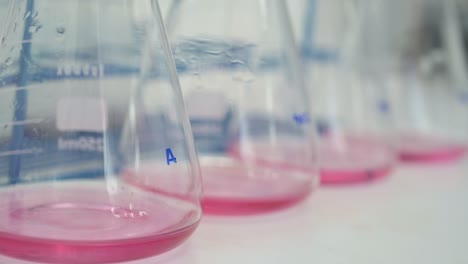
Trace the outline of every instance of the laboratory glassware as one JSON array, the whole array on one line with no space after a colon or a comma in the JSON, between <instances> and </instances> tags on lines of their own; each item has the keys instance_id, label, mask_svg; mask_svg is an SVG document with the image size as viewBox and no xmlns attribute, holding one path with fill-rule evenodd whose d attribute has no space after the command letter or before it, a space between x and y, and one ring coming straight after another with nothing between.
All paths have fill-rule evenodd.
<instances>
[{"instance_id":1,"label":"laboratory glassware","mask_svg":"<svg viewBox=\"0 0 468 264\"><path fill-rule=\"evenodd\" d=\"M285 1L279 0L264 1L258 0L188 0L184 1L174 1L167 18L168 36L172 45L183 92L189 115L200 160L204 191L203 205L205 213L229 215L242 215L260 213L290 206L307 197L318 183L314 132L311 125L305 87L297 50L293 38Z\"/></svg>"},{"instance_id":2,"label":"laboratory glassware","mask_svg":"<svg viewBox=\"0 0 468 264\"><path fill-rule=\"evenodd\" d=\"M0 54L0 254L47 263L112 263L160 254L175 247L187 239L197 226L201 216L201 183L198 163L186 111L157 1L145 0L128 1L124 0L15 0L1 37ZM151 8L152 17L143 23L134 23L133 10L142 3Z\"/></svg>"},{"instance_id":3,"label":"laboratory glassware","mask_svg":"<svg viewBox=\"0 0 468 264\"><path fill-rule=\"evenodd\" d=\"M394 166L395 152L391 146L390 125L388 115L388 104L383 82L379 71L380 67L371 67L362 51L364 30L363 21L369 14L372 1L310 0L306 2L302 42L303 61L308 73L308 85L310 90L312 111L315 115L313 119L319 133L319 146L321 183L326 184L339 184L364 182L381 178L389 174Z\"/></svg>"},{"instance_id":4,"label":"laboratory glassware","mask_svg":"<svg viewBox=\"0 0 468 264\"><path fill-rule=\"evenodd\" d=\"M405 1L398 0L387 2L383 1L380 8L381 39L385 39L380 46L387 53L391 55L386 70L391 77L389 91L391 95L392 113L397 129L397 137L400 160L407 161L432 162L457 160L465 155L468 145L468 70L466 60L466 51L463 44L461 2L455 0L439 1L427 0ZM399 18L395 19L391 14L399 13ZM368 21L375 26L375 21Z\"/></svg>"},{"instance_id":5,"label":"laboratory glassware","mask_svg":"<svg viewBox=\"0 0 468 264\"><path fill-rule=\"evenodd\" d=\"M14 0L0 0L0 33L3 28L3 26L5 23L9 9L13 7L13 4Z\"/></svg>"}]
</instances>

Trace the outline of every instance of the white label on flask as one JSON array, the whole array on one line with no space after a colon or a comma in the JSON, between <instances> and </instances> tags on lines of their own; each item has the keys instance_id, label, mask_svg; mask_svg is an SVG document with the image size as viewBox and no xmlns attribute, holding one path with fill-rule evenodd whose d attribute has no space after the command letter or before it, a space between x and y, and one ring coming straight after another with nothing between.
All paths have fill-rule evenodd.
<instances>
[{"instance_id":1,"label":"white label on flask","mask_svg":"<svg viewBox=\"0 0 468 264\"><path fill-rule=\"evenodd\" d=\"M57 119L56 121L57 129L61 131L98 132L105 132L107 125L107 110L105 102L99 98L89 97L70 97L60 99L57 105Z\"/></svg>"}]
</instances>

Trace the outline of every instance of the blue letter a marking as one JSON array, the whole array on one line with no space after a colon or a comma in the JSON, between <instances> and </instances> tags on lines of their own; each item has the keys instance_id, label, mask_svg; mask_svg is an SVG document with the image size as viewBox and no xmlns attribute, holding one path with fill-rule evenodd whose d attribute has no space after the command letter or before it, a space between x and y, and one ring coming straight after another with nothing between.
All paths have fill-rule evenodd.
<instances>
[{"instance_id":1,"label":"blue letter a marking","mask_svg":"<svg viewBox=\"0 0 468 264\"><path fill-rule=\"evenodd\" d=\"M177 163L177 162L176 158L172 152L172 150L170 148L166 148L166 155L167 165L170 165L171 162Z\"/></svg>"}]
</instances>

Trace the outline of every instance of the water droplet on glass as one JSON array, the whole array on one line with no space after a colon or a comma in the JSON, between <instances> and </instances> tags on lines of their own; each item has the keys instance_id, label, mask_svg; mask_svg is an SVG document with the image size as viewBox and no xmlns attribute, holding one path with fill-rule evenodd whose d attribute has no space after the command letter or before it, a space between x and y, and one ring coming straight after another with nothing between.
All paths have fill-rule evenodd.
<instances>
[{"instance_id":1,"label":"water droplet on glass","mask_svg":"<svg viewBox=\"0 0 468 264\"><path fill-rule=\"evenodd\" d=\"M24 16L23 19L24 20L28 19L30 17L31 13L29 10Z\"/></svg>"},{"instance_id":2,"label":"water droplet on glass","mask_svg":"<svg viewBox=\"0 0 468 264\"><path fill-rule=\"evenodd\" d=\"M65 27L58 27L56 30L57 33L60 34L64 34L66 30Z\"/></svg>"},{"instance_id":3,"label":"water droplet on glass","mask_svg":"<svg viewBox=\"0 0 468 264\"><path fill-rule=\"evenodd\" d=\"M235 65L236 66L241 65L245 65L245 62L241 60L231 60L231 64Z\"/></svg>"},{"instance_id":4,"label":"water droplet on glass","mask_svg":"<svg viewBox=\"0 0 468 264\"><path fill-rule=\"evenodd\" d=\"M145 211L139 211L139 216L141 216L139 217L148 216L148 213Z\"/></svg>"},{"instance_id":5,"label":"water droplet on glass","mask_svg":"<svg viewBox=\"0 0 468 264\"><path fill-rule=\"evenodd\" d=\"M9 57L5 60L5 64L8 66L12 64L12 60L13 61L11 57Z\"/></svg>"},{"instance_id":6,"label":"water droplet on glass","mask_svg":"<svg viewBox=\"0 0 468 264\"><path fill-rule=\"evenodd\" d=\"M233 75L232 80L236 82L240 82L246 84L247 84L251 83L255 81L255 76L249 71L241 71L237 72Z\"/></svg>"},{"instance_id":7,"label":"water droplet on glass","mask_svg":"<svg viewBox=\"0 0 468 264\"><path fill-rule=\"evenodd\" d=\"M212 55L220 55L224 53L226 51L221 50L223 51L213 50L208 50L204 51L205 54Z\"/></svg>"},{"instance_id":8,"label":"water droplet on glass","mask_svg":"<svg viewBox=\"0 0 468 264\"><path fill-rule=\"evenodd\" d=\"M34 25L29 28L30 33L36 33L43 27L40 25Z\"/></svg>"}]
</instances>

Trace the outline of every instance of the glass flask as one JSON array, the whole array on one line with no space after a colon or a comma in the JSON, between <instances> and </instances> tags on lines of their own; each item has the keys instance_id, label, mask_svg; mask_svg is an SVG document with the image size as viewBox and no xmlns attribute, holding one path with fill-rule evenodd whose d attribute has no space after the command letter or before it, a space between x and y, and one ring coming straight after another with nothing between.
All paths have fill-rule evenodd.
<instances>
[{"instance_id":1,"label":"glass flask","mask_svg":"<svg viewBox=\"0 0 468 264\"><path fill-rule=\"evenodd\" d=\"M281 0L264 1L260 0L187 0L174 1L167 18L168 35L172 46L184 96L194 134L195 144L199 154L204 190L203 204L205 213L228 215L243 215L260 213L286 207L304 199L317 185L316 158L313 129L311 125L307 100L299 59L293 38L285 3Z\"/></svg>"},{"instance_id":2,"label":"glass flask","mask_svg":"<svg viewBox=\"0 0 468 264\"><path fill-rule=\"evenodd\" d=\"M5 23L5 21L4 21L6 18L10 7L13 6L13 0L0 0L0 33L3 28L3 26Z\"/></svg>"},{"instance_id":3,"label":"glass flask","mask_svg":"<svg viewBox=\"0 0 468 264\"><path fill-rule=\"evenodd\" d=\"M381 178L389 174L394 166L395 153L390 144L390 124L388 118L388 107L385 91L379 71L372 67L372 62L368 61L362 49L364 32L362 22L369 13L370 4L364 1L318 0L311 0L306 3L304 20L302 45L303 53L303 60L309 77L308 84L310 89L312 112L316 115L314 121L320 136L320 142L319 146L321 183L326 184L340 184L364 182ZM373 32L366 32L372 38Z\"/></svg>"},{"instance_id":4,"label":"glass flask","mask_svg":"<svg viewBox=\"0 0 468 264\"><path fill-rule=\"evenodd\" d=\"M381 1L379 20L382 26L380 39L385 39L380 43L373 43L389 54L390 62L384 70L389 74L391 82L390 90L393 117L397 128L398 147L400 159L406 161L432 162L457 160L466 154L468 139L468 70L466 62L466 51L463 45L461 1L451 0L444 1L426 0L405 1L399 0L387 2ZM400 14L397 20L391 15L396 13ZM375 21L368 21L376 27Z\"/></svg>"},{"instance_id":5,"label":"glass flask","mask_svg":"<svg viewBox=\"0 0 468 264\"><path fill-rule=\"evenodd\" d=\"M178 246L194 231L201 217L201 183L197 158L171 52L168 44L157 1L145 0L20 0L14 1L0 45L0 253L18 258L49 263L112 263L159 254ZM152 16L143 23L134 23L133 11L144 4L150 8Z\"/></svg>"}]
</instances>

